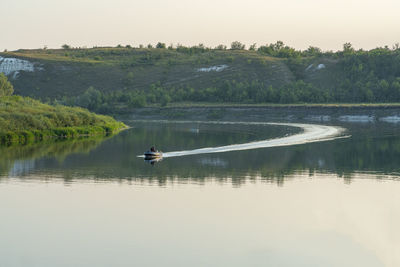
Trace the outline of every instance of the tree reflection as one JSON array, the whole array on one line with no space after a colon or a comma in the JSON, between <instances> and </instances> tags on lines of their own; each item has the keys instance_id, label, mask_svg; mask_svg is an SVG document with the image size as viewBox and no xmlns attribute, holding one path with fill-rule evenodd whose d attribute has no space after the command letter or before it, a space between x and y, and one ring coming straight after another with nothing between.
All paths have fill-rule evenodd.
<instances>
[{"instance_id":1,"label":"tree reflection","mask_svg":"<svg viewBox=\"0 0 400 267\"><path fill-rule=\"evenodd\" d=\"M29 144L27 145L18 145L6 147L7 146L0 146L0 178L9 174L13 174L20 175L30 171L33 168L34 162L42 158L52 158L61 164L67 156L78 153L81 154L87 154L94 149L103 141L109 137L91 137L89 138L84 138L72 140L58 140L54 142Z\"/></svg>"},{"instance_id":2,"label":"tree reflection","mask_svg":"<svg viewBox=\"0 0 400 267\"><path fill-rule=\"evenodd\" d=\"M286 181L300 174L305 177L311 177L321 173L334 173L350 184L355 174L364 172L373 173L380 177L398 177L400 173L400 137L397 133L397 129L376 127L366 129L350 128L352 138L301 145L229 152L225 153L196 155L164 159L156 162L145 162L138 156L148 149L149 145L156 145L165 151L221 145L232 143L242 143L268 136L272 138L283 135L287 129L275 127L245 128L231 126L227 127L199 129L196 133L187 130L191 126L153 125L144 125L121 133L102 143L102 140L88 140L50 144L41 144L22 147L0 148L0 158L1 174L7 176L12 168L19 165L23 169L22 161L34 160L34 166L27 164L25 173L14 173L19 177L30 177L33 168L37 178L42 180L41 175L63 177L67 183L85 179L106 181L131 182L138 184L152 184L162 186L177 183L190 183L203 184L213 181L218 183L239 186L249 182L261 181L282 186ZM73 157L67 156L74 153Z\"/></svg>"}]
</instances>

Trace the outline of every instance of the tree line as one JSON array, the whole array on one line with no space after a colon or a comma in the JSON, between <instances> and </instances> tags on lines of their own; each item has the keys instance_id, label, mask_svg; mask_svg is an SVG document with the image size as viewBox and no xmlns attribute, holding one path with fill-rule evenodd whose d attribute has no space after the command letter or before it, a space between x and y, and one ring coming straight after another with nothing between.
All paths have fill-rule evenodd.
<instances>
[{"instance_id":1,"label":"tree line","mask_svg":"<svg viewBox=\"0 0 400 267\"><path fill-rule=\"evenodd\" d=\"M275 57L286 58L316 56L342 56L346 54L354 54L366 52L366 51L362 49L356 50L350 42L344 43L342 49L335 52L331 51L324 51L320 48L315 46L310 46L306 49L302 50L291 47L286 44L282 41L279 40L274 43L261 44L258 48L256 42L246 47L246 44L239 41L233 41L229 46L222 44L212 47L207 46L202 43L191 46L186 46L178 43L177 45L171 44L167 45L166 43L160 42L154 45L150 44L145 45L141 44L136 47L128 44L124 46L119 44L114 48L137 49L162 49L175 50L183 53L192 54L201 53L214 50L244 50L255 51ZM73 47L67 44L63 44L61 48L66 51L83 50L88 49L85 47ZM391 49L388 46L380 47L375 48L395 51L400 49L400 44L396 42ZM96 46L92 48L104 48ZM111 47L103 47L106 48L113 48ZM111 51L112 53L116 51Z\"/></svg>"},{"instance_id":2,"label":"tree line","mask_svg":"<svg viewBox=\"0 0 400 267\"><path fill-rule=\"evenodd\" d=\"M346 103L371 102L371 99L378 99L382 102L395 102L400 101L400 78L394 82L390 84L384 80L378 82L373 89L378 91L386 90L386 93L380 95L369 88L361 86L348 89L341 87L331 90L322 89L317 87L310 83L299 80L277 88L257 80L249 82L225 81L220 87L195 88L187 86L176 88L163 87L160 83L152 84L149 89L131 91L125 90L121 90L106 92L101 91L92 87L88 88L82 96L68 97L64 97L56 102L71 106L80 106L90 110L105 114L114 112L116 108L121 106L131 108L144 107L148 105L155 105L166 106L172 102L203 102L224 103L271 104L278 103L283 104L306 103Z\"/></svg>"},{"instance_id":3,"label":"tree line","mask_svg":"<svg viewBox=\"0 0 400 267\"><path fill-rule=\"evenodd\" d=\"M367 51L361 49L357 50L349 43L345 43L341 51L333 52L329 51L323 52L320 48L311 46L305 50L297 50L286 45L280 41L258 47L253 43L248 49L260 54L280 58L284 61L294 75L294 81L281 86L274 86L256 79L252 80L228 79L218 81L214 86L208 87L183 85L167 86L159 82L154 83L143 89L132 88L128 89L116 89L112 91L104 91L99 88L90 87L82 94L78 96L64 97L55 101L72 106L77 105L100 113L109 113L115 111L115 106L134 107L140 107L157 104L166 107L170 102L263 103L280 103L284 104L299 103L347 103L400 102L400 45L380 47ZM174 50L180 53L191 54L203 53L212 50L243 50L247 48L242 42L234 41L228 49L225 45L219 45L214 48L207 47L202 44L190 47L181 45L174 46L159 42L154 46L150 45L138 47L143 49L154 48L144 53L143 58L134 59L139 62L155 61L169 50ZM320 59L335 61L335 70L324 70L335 81L323 84L319 84L308 78L305 71L310 62L315 62ZM0 74L0 88L9 88L0 90L0 96L12 93L12 89ZM100 53L115 55L121 54L126 50L107 50L93 51L93 53ZM70 46L64 45L64 50L74 50ZM125 49L135 49L130 46L118 46ZM127 74L127 80L134 78Z\"/></svg>"}]
</instances>

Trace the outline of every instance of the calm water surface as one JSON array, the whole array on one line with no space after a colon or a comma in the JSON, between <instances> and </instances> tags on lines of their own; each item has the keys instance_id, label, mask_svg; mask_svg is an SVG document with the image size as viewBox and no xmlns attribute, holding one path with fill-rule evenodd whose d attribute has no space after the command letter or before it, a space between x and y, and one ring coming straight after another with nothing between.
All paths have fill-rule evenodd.
<instances>
[{"instance_id":1,"label":"calm water surface","mask_svg":"<svg viewBox=\"0 0 400 267\"><path fill-rule=\"evenodd\" d=\"M262 266L400 266L400 193L400 125L388 123L342 123L350 138L300 145L168 158L153 164L138 157L152 144L165 151L177 151L242 143L275 138L298 133L299 129L286 126L228 124L144 122L130 122L134 127L110 138L4 148L0 149L0 266Z\"/></svg>"}]
</instances>

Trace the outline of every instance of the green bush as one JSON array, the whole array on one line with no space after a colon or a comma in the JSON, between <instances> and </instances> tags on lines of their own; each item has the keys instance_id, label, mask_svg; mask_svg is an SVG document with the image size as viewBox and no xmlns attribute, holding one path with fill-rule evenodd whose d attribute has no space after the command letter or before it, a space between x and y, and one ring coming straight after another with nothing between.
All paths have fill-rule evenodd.
<instances>
[{"instance_id":1,"label":"green bush","mask_svg":"<svg viewBox=\"0 0 400 267\"><path fill-rule=\"evenodd\" d=\"M68 107L60 105L52 106L40 103L40 102L27 97L15 96L4 96L0 98L0 144L7 144L20 143L22 144L54 138L75 138L84 135L84 136L114 133L126 126L122 123L116 121L112 118L108 116L98 115L81 108Z\"/></svg>"},{"instance_id":2,"label":"green bush","mask_svg":"<svg viewBox=\"0 0 400 267\"><path fill-rule=\"evenodd\" d=\"M8 81L7 76L4 75L4 73L0 73L0 97L5 96L9 96L13 94L14 90L12 84Z\"/></svg>"}]
</instances>

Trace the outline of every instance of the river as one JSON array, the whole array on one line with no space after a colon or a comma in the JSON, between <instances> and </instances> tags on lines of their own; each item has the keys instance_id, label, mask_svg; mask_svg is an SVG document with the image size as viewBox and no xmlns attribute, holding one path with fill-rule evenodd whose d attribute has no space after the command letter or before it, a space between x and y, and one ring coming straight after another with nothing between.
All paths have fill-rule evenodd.
<instances>
[{"instance_id":1,"label":"river","mask_svg":"<svg viewBox=\"0 0 400 267\"><path fill-rule=\"evenodd\" d=\"M269 266L400 266L400 232L397 228L400 221L400 126L397 122L371 121L349 121L317 123L293 122L276 123L244 121L126 121L133 127L113 137L0 148L0 266ZM165 152L165 157L159 162L148 162L139 156L152 145Z\"/></svg>"}]
</instances>

